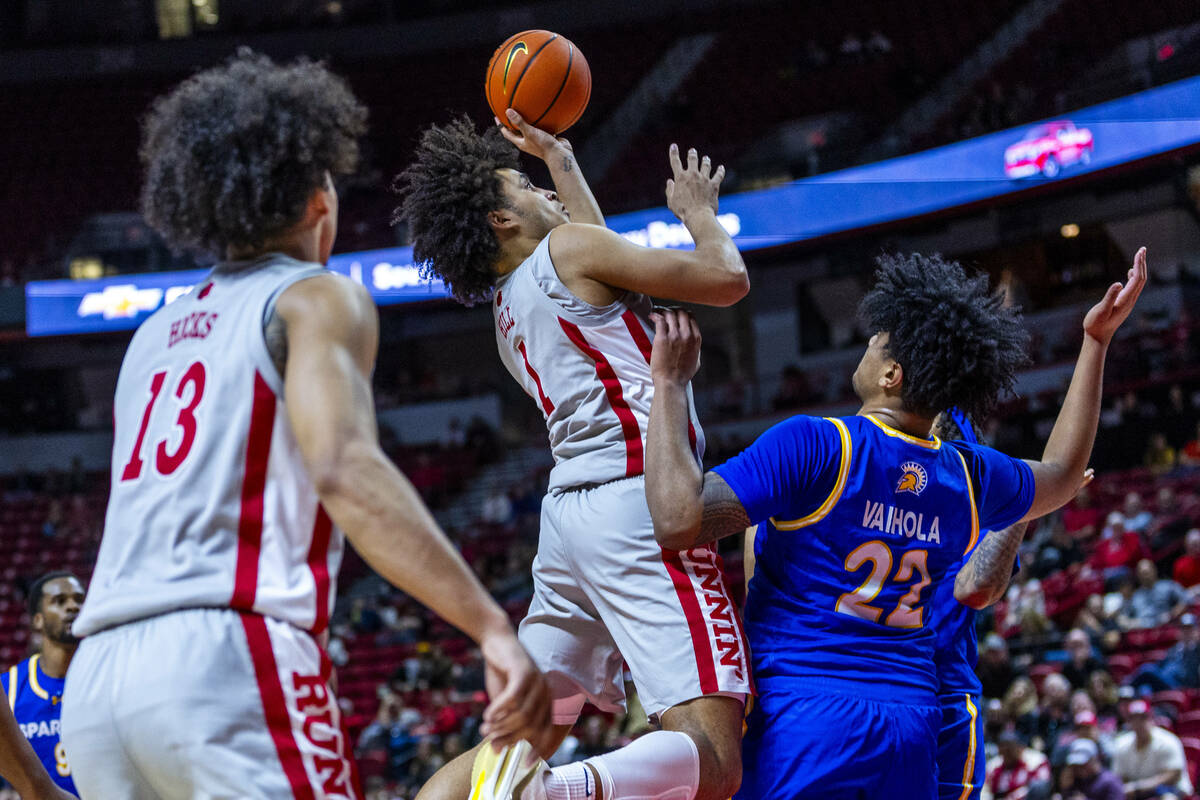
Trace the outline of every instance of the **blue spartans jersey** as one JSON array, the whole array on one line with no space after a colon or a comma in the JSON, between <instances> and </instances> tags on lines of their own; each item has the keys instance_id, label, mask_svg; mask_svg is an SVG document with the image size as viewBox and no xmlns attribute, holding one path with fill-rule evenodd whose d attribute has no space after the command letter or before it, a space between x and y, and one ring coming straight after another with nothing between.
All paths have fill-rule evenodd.
<instances>
[{"instance_id":1,"label":"blue spartans jersey","mask_svg":"<svg viewBox=\"0 0 1200 800\"><path fill-rule=\"evenodd\" d=\"M1033 474L1026 464L982 446L915 437L891 428L872 416L826 419L796 416L772 428L741 454L717 469L759 528L755 543L756 570L748 591L745 618L761 701L750 717L746 743L746 774L740 797L931 797L934 793L934 755L941 716L937 703L936 637L928 605L978 541L980 529L1005 527L1024 516L1033 501Z\"/></svg>"},{"instance_id":2,"label":"blue spartans jersey","mask_svg":"<svg viewBox=\"0 0 1200 800\"><path fill-rule=\"evenodd\" d=\"M73 794L77 794L66 757L60 741L60 703L65 679L50 678L40 667L40 655L35 655L0 674L0 683L20 728L32 746L48 773L60 787Z\"/></svg>"}]
</instances>

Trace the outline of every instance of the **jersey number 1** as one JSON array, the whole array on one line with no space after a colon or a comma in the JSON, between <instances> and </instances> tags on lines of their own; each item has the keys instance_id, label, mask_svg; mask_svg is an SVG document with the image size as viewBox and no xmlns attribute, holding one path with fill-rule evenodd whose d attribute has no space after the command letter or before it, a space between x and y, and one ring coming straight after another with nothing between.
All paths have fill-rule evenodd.
<instances>
[{"instance_id":1,"label":"jersey number 1","mask_svg":"<svg viewBox=\"0 0 1200 800\"><path fill-rule=\"evenodd\" d=\"M195 440L197 429L196 410L203 397L206 380L206 372L203 364L198 361L192 363L185 371L173 392L177 400L182 401L187 389L191 387L190 400L180 408L175 423L184 433L173 453L168 450L169 442L166 438L159 442L155 451L155 466L160 475L169 475L176 471L186 458ZM121 475L121 481L137 480L141 475L143 466L142 450L153 408L160 394L167 377L167 370L154 373L149 390L150 398L144 410L132 454Z\"/></svg>"},{"instance_id":2,"label":"jersey number 1","mask_svg":"<svg viewBox=\"0 0 1200 800\"><path fill-rule=\"evenodd\" d=\"M892 551L883 541L873 540L860 545L847 556L844 566L847 571L856 572L869 561L871 566L866 580L852 592L842 594L834 608L838 612L877 623L884 610L870 604L880 592L891 571L893 560ZM884 625L901 628L920 628L923 624L923 608L917 606L921 593L931 582L927 566L928 550L905 550L893 580L897 582L905 582L919 577L884 620Z\"/></svg>"}]
</instances>

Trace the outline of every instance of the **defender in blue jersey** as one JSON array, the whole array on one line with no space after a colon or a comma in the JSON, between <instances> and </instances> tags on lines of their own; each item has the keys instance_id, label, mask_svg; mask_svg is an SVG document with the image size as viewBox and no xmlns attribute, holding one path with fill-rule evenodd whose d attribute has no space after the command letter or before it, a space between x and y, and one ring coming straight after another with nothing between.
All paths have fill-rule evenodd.
<instances>
[{"instance_id":1,"label":"defender in blue jersey","mask_svg":"<svg viewBox=\"0 0 1200 800\"><path fill-rule=\"evenodd\" d=\"M73 794L77 794L71 775L70 767L60 739L61 698L67 669L79 643L72 633L71 626L84 600L84 590L79 580L68 572L52 572L40 578L30 587L29 612L33 630L41 636L42 644L38 653L0 673L0 687L20 728L48 773L58 786Z\"/></svg>"},{"instance_id":2,"label":"defender in blue jersey","mask_svg":"<svg viewBox=\"0 0 1200 800\"><path fill-rule=\"evenodd\" d=\"M865 297L860 310L876 332L852 378L862 406L857 416L831 420L798 415L771 428L740 455L704 475L688 456L686 385L698 367L700 331L684 312L658 313L652 366L655 388L646 450L647 496L660 545L675 550L691 549L758 523L755 576L750 583L745 612L759 697L743 743L743 782L738 798L925 799L937 797L936 744L941 721L934 655L937 635L926 621L930 597L953 576L983 529L998 529L1045 514L1066 503L1078 488L1096 433L1106 346L1131 310L1146 281L1145 250L1140 250L1125 284L1115 283L1084 319L1084 343L1064 405L1040 461L1020 461L979 445L944 441L928 434L938 413L953 406L982 418L1013 383L1027 337L1016 314L988 289L986 277L969 277L957 263L922 256L880 258L877 284Z\"/></svg>"}]
</instances>

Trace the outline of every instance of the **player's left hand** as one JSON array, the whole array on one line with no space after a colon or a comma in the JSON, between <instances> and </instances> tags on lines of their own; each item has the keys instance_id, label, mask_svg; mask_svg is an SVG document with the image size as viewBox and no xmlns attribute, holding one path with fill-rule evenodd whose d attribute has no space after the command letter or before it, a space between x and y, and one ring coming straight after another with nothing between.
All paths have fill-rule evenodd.
<instances>
[{"instance_id":1,"label":"player's left hand","mask_svg":"<svg viewBox=\"0 0 1200 800\"><path fill-rule=\"evenodd\" d=\"M485 680L491 701L483 714L481 732L490 739L496 750L526 738L538 753L545 753L554 740L554 730L551 721L551 695L549 686L511 630L507 629L483 637L479 642L485 663Z\"/></svg>"},{"instance_id":2,"label":"player's left hand","mask_svg":"<svg viewBox=\"0 0 1200 800\"><path fill-rule=\"evenodd\" d=\"M1083 325L1085 333L1103 345L1107 345L1119 327L1130 314L1147 281L1146 248L1142 247L1136 253L1133 266L1129 269L1126 284L1112 283L1102 300L1087 313Z\"/></svg>"},{"instance_id":3,"label":"player's left hand","mask_svg":"<svg viewBox=\"0 0 1200 800\"><path fill-rule=\"evenodd\" d=\"M557 137L530 124L514 109L507 109L506 114L509 123L517 127L519 132L514 132L497 118L495 120L503 136L521 151L545 161L556 152L566 151L573 152L571 144L564 138Z\"/></svg>"},{"instance_id":4,"label":"player's left hand","mask_svg":"<svg viewBox=\"0 0 1200 800\"><path fill-rule=\"evenodd\" d=\"M654 384L671 383L686 385L700 368L700 348L702 339L698 325L690 313L681 309L658 308L649 316L655 327L655 332L650 367Z\"/></svg>"}]
</instances>

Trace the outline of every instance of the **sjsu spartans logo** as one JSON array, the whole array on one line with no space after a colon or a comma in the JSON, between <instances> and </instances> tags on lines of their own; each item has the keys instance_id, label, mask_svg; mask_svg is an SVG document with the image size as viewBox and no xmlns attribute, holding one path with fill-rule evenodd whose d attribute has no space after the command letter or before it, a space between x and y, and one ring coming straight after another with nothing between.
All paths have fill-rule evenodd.
<instances>
[{"instance_id":1,"label":"sjsu spartans logo","mask_svg":"<svg viewBox=\"0 0 1200 800\"><path fill-rule=\"evenodd\" d=\"M896 493L909 492L918 495L925 489L928 483L928 478L924 467L917 463L912 461L901 464L902 475L896 487Z\"/></svg>"},{"instance_id":2,"label":"sjsu spartans logo","mask_svg":"<svg viewBox=\"0 0 1200 800\"><path fill-rule=\"evenodd\" d=\"M506 62L502 80L502 91L507 96L507 78L514 59L519 51L528 55L528 46L522 41L517 41L510 49Z\"/></svg>"}]
</instances>

